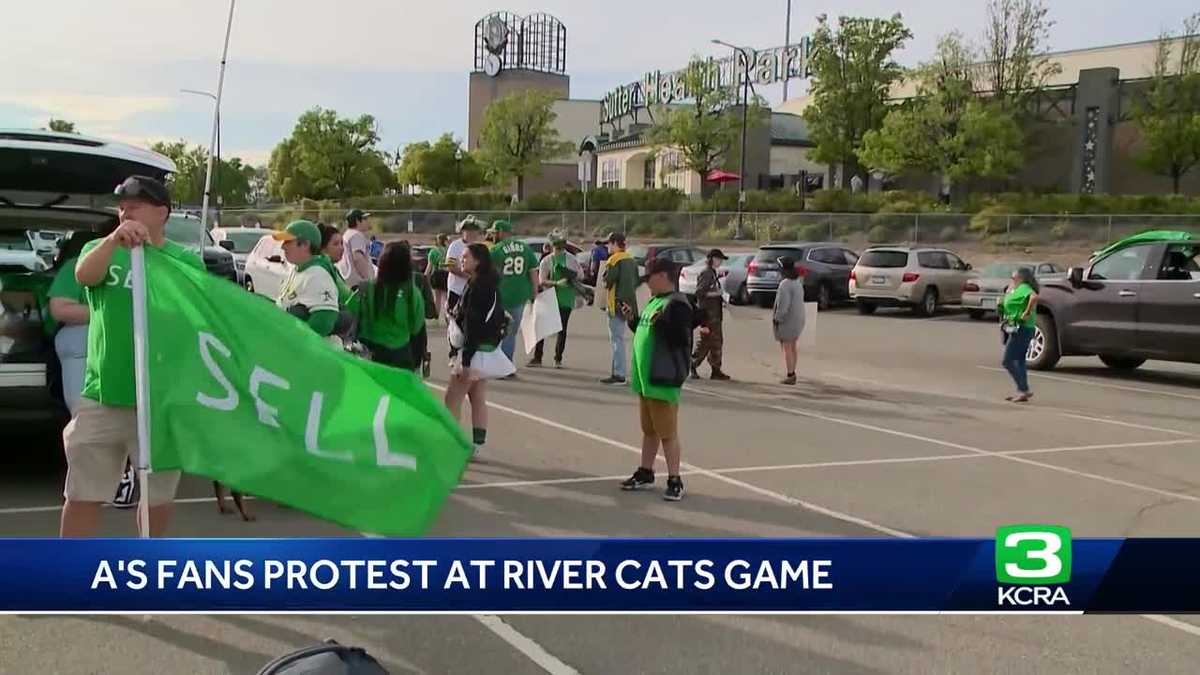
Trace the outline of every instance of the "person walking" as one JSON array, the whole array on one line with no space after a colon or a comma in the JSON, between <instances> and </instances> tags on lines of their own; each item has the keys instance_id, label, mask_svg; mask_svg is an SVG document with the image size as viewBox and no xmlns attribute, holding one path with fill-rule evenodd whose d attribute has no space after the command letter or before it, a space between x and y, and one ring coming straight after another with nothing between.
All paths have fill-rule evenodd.
<instances>
[{"instance_id":1,"label":"person walking","mask_svg":"<svg viewBox=\"0 0 1200 675\"><path fill-rule=\"evenodd\" d=\"M787 375L781 384L792 385L796 384L797 344L805 326L805 303L803 283L800 279L793 258L785 257L778 260L783 278L776 293L773 315L774 338L780 343L784 358Z\"/></svg>"},{"instance_id":2,"label":"person walking","mask_svg":"<svg viewBox=\"0 0 1200 675\"><path fill-rule=\"evenodd\" d=\"M424 300L412 271L411 249L406 242L393 242L386 245L381 256L376 280L363 284L358 314L359 338L371 352L371 359L375 362L413 371L423 364L425 353L425 344L417 344L417 339L424 329L425 311Z\"/></svg>"},{"instance_id":3,"label":"person walking","mask_svg":"<svg viewBox=\"0 0 1200 675\"><path fill-rule=\"evenodd\" d=\"M631 330L622 310L622 306L630 308L636 317L638 312L637 293L639 278L637 261L628 253L626 239L624 233L612 233L609 238L609 244L614 250L604 265L604 280L607 291L606 309L612 354L611 374L600 382L604 384L625 384L628 361L625 340L626 331Z\"/></svg>"},{"instance_id":4,"label":"person walking","mask_svg":"<svg viewBox=\"0 0 1200 675\"><path fill-rule=\"evenodd\" d=\"M447 290L447 282L448 272L446 268L446 248L448 244L448 236L444 233L438 233L435 239L435 243L427 258L427 264L424 272L434 293L434 304L435 310L432 318L437 319L445 309Z\"/></svg>"},{"instance_id":5,"label":"person walking","mask_svg":"<svg viewBox=\"0 0 1200 675\"><path fill-rule=\"evenodd\" d=\"M1031 268L1019 267L1013 272L1011 288L999 305L1004 343L1003 366L1008 372L1016 385L1017 393L1005 399L1017 403L1027 403L1033 396L1028 383L1027 364L1027 353L1036 330L1036 311L1040 288Z\"/></svg>"},{"instance_id":6,"label":"person walking","mask_svg":"<svg viewBox=\"0 0 1200 675\"><path fill-rule=\"evenodd\" d=\"M464 270L462 263L469 246L478 241L482 235L483 223L473 215L469 215L456 225L456 230L460 236L448 245L446 256L446 264L448 272L448 286L447 309L453 311L465 291L468 280L468 273Z\"/></svg>"},{"instance_id":7,"label":"person walking","mask_svg":"<svg viewBox=\"0 0 1200 675\"><path fill-rule=\"evenodd\" d=\"M509 327L501 346L503 353L512 361L515 353L516 338L526 307L534 298L534 289L539 288L538 258L530 246L523 241L513 238L513 227L509 220L496 220L488 232L495 237L495 243L490 251L494 266L499 275L499 289L503 310L510 318ZM509 378L516 378L515 373Z\"/></svg>"},{"instance_id":8,"label":"person walking","mask_svg":"<svg viewBox=\"0 0 1200 675\"><path fill-rule=\"evenodd\" d=\"M582 274L582 270L577 260L566 251L566 236L556 232L550 235L551 254L543 258L539 266L539 274L542 288L551 288L555 290L562 330L557 334L554 360L556 368L561 368L565 351L569 321L577 300L576 284ZM543 360L544 340L539 340L536 345L533 358L527 365L533 367L541 367Z\"/></svg>"},{"instance_id":9,"label":"person walking","mask_svg":"<svg viewBox=\"0 0 1200 675\"><path fill-rule=\"evenodd\" d=\"M621 313L635 331L630 378L632 389L639 399L639 413L643 435L640 464L632 476L621 483L622 490L638 490L655 482L654 463L661 446L668 470L668 479L663 499L677 502L683 498L684 487L680 472L682 448L678 433L678 411L682 386L688 376L692 332L699 324L699 313L694 313L686 297L675 291L674 265L665 259L652 259L646 265L647 283L652 295L640 317L628 303L621 303Z\"/></svg>"},{"instance_id":10,"label":"person walking","mask_svg":"<svg viewBox=\"0 0 1200 675\"><path fill-rule=\"evenodd\" d=\"M610 251L605 240L596 240L590 252L589 263L589 268L587 272L587 284L595 286L598 282L601 268L610 255Z\"/></svg>"},{"instance_id":11,"label":"person walking","mask_svg":"<svg viewBox=\"0 0 1200 675\"><path fill-rule=\"evenodd\" d=\"M707 255L705 268L699 275L695 294L699 308L705 315L704 325L708 330L701 338L692 357L691 376L699 380L700 376L698 369L706 357L710 366L712 380L727 381L732 379L722 371L723 343L723 314L724 300L720 277L719 268L727 258L720 249L713 248Z\"/></svg>"},{"instance_id":12,"label":"person walking","mask_svg":"<svg viewBox=\"0 0 1200 675\"><path fill-rule=\"evenodd\" d=\"M363 231L366 225L366 219L371 215L359 209L351 209L346 216L346 228L343 234L345 249L345 254L338 266L339 270L349 287L353 288L374 277L374 269L370 259L369 248L369 242L366 235Z\"/></svg>"},{"instance_id":13,"label":"person walking","mask_svg":"<svg viewBox=\"0 0 1200 675\"><path fill-rule=\"evenodd\" d=\"M136 396L135 391L131 247L146 245L200 271L205 267L198 254L166 238L165 230L171 203L170 192L160 181L148 176L130 176L116 188L119 224L109 236L86 243L75 266L75 279L85 290L89 321L87 356L80 401L70 423L63 432L64 449L68 465L60 527L60 537L91 537L98 528L102 502L110 500L125 467L137 454ZM156 471L148 475L149 494L141 497L149 500L149 536L163 536L168 528L180 475L178 471Z\"/></svg>"},{"instance_id":14,"label":"person walking","mask_svg":"<svg viewBox=\"0 0 1200 675\"><path fill-rule=\"evenodd\" d=\"M450 318L453 325L448 332L451 342L451 375L443 401L456 420L461 417L463 400L470 398L473 442L476 453L486 443L488 420L486 378L473 366L480 353L493 352L498 349L503 333L503 310L500 305L499 278L494 267L492 257L486 246L480 243L472 243L462 258L462 268L469 276L470 280L459 303Z\"/></svg>"}]
</instances>

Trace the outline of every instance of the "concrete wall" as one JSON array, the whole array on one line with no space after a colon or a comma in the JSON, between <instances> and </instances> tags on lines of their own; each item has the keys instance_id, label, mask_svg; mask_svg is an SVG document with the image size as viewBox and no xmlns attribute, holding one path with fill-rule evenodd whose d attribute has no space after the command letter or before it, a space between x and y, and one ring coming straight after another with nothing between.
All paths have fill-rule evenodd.
<instances>
[{"instance_id":1,"label":"concrete wall","mask_svg":"<svg viewBox=\"0 0 1200 675\"><path fill-rule=\"evenodd\" d=\"M495 77L490 77L484 73L474 72L469 75L468 147L473 150L478 148L478 140L487 107L493 101L505 96L530 90L541 90L550 92L562 99L569 98L569 76L522 70L505 70Z\"/></svg>"}]
</instances>

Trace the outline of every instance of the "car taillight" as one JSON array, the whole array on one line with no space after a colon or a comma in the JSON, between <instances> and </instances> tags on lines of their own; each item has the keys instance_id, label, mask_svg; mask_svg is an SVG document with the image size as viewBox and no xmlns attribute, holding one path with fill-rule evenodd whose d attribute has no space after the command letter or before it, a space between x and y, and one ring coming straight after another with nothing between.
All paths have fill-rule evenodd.
<instances>
[{"instance_id":1,"label":"car taillight","mask_svg":"<svg viewBox=\"0 0 1200 675\"><path fill-rule=\"evenodd\" d=\"M961 289L965 292L980 292L980 286L974 281L965 281Z\"/></svg>"},{"instance_id":2,"label":"car taillight","mask_svg":"<svg viewBox=\"0 0 1200 675\"><path fill-rule=\"evenodd\" d=\"M758 261L752 261L748 267L748 275L757 275L759 271L759 265Z\"/></svg>"},{"instance_id":3,"label":"car taillight","mask_svg":"<svg viewBox=\"0 0 1200 675\"><path fill-rule=\"evenodd\" d=\"M902 281L904 283L910 283L914 282L918 280L920 275L914 272L907 272L903 274Z\"/></svg>"},{"instance_id":4,"label":"car taillight","mask_svg":"<svg viewBox=\"0 0 1200 675\"><path fill-rule=\"evenodd\" d=\"M799 277L806 277L809 272L808 268L804 267L796 267L796 271Z\"/></svg>"},{"instance_id":5,"label":"car taillight","mask_svg":"<svg viewBox=\"0 0 1200 675\"><path fill-rule=\"evenodd\" d=\"M857 281L857 279L856 270L852 270L850 273L849 278L852 281Z\"/></svg>"}]
</instances>

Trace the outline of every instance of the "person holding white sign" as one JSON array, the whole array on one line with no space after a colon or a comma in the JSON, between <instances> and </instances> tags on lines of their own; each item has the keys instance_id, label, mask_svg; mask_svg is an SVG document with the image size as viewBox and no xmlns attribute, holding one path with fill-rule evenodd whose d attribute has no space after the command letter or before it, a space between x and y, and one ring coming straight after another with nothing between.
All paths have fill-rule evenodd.
<instances>
[{"instance_id":1,"label":"person holding white sign","mask_svg":"<svg viewBox=\"0 0 1200 675\"><path fill-rule=\"evenodd\" d=\"M790 256L778 259L783 277L776 294L773 317L774 338L780 343L783 352L787 375L781 384L792 385L796 384L797 343L805 327L806 313L803 284L795 267L795 262Z\"/></svg>"},{"instance_id":2,"label":"person holding white sign","mask_svg":"<svg viewBox=\"0 0 1200 675\"><path fill-rule=\"evenodd\" d=\"M575 258L566 251L566 237L556 231L549 236L553 252L544 258L539 265L539 273L542 289L553 288L557 297L559 314L562 327L557 336L554 361L555 367L561 369L566 345L568 324L577 299L576 283L584 271ZM539 340L536 345L533 358L528 364L531 368L542 366L544 344L544 340Z\"/></svg>"}]
</instances>

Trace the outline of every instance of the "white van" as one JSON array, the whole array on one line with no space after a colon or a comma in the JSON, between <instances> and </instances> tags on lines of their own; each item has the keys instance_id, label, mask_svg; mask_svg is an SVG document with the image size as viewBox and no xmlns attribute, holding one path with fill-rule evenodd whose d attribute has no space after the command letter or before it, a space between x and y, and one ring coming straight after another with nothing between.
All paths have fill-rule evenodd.
<instances>
[{"instance_id":1,"label":"white van","mask_svg":"<svg viewBox=\"0 0 1200 675\"><path fill-rule=\"evenodd\" d=\"M147 175L163 180L177 168L169 158L145 149L85 136L44 131L0 129L0 240L28 240L28 233L46 230L65 232L91 230L102 234L118 222L112 190L129 175ZM62 420L65 414L52 339L43 326L48 311L46 293L56 270L32 270L0 265L0 420L19 419Z\"/></svg>"}]
</instances>

